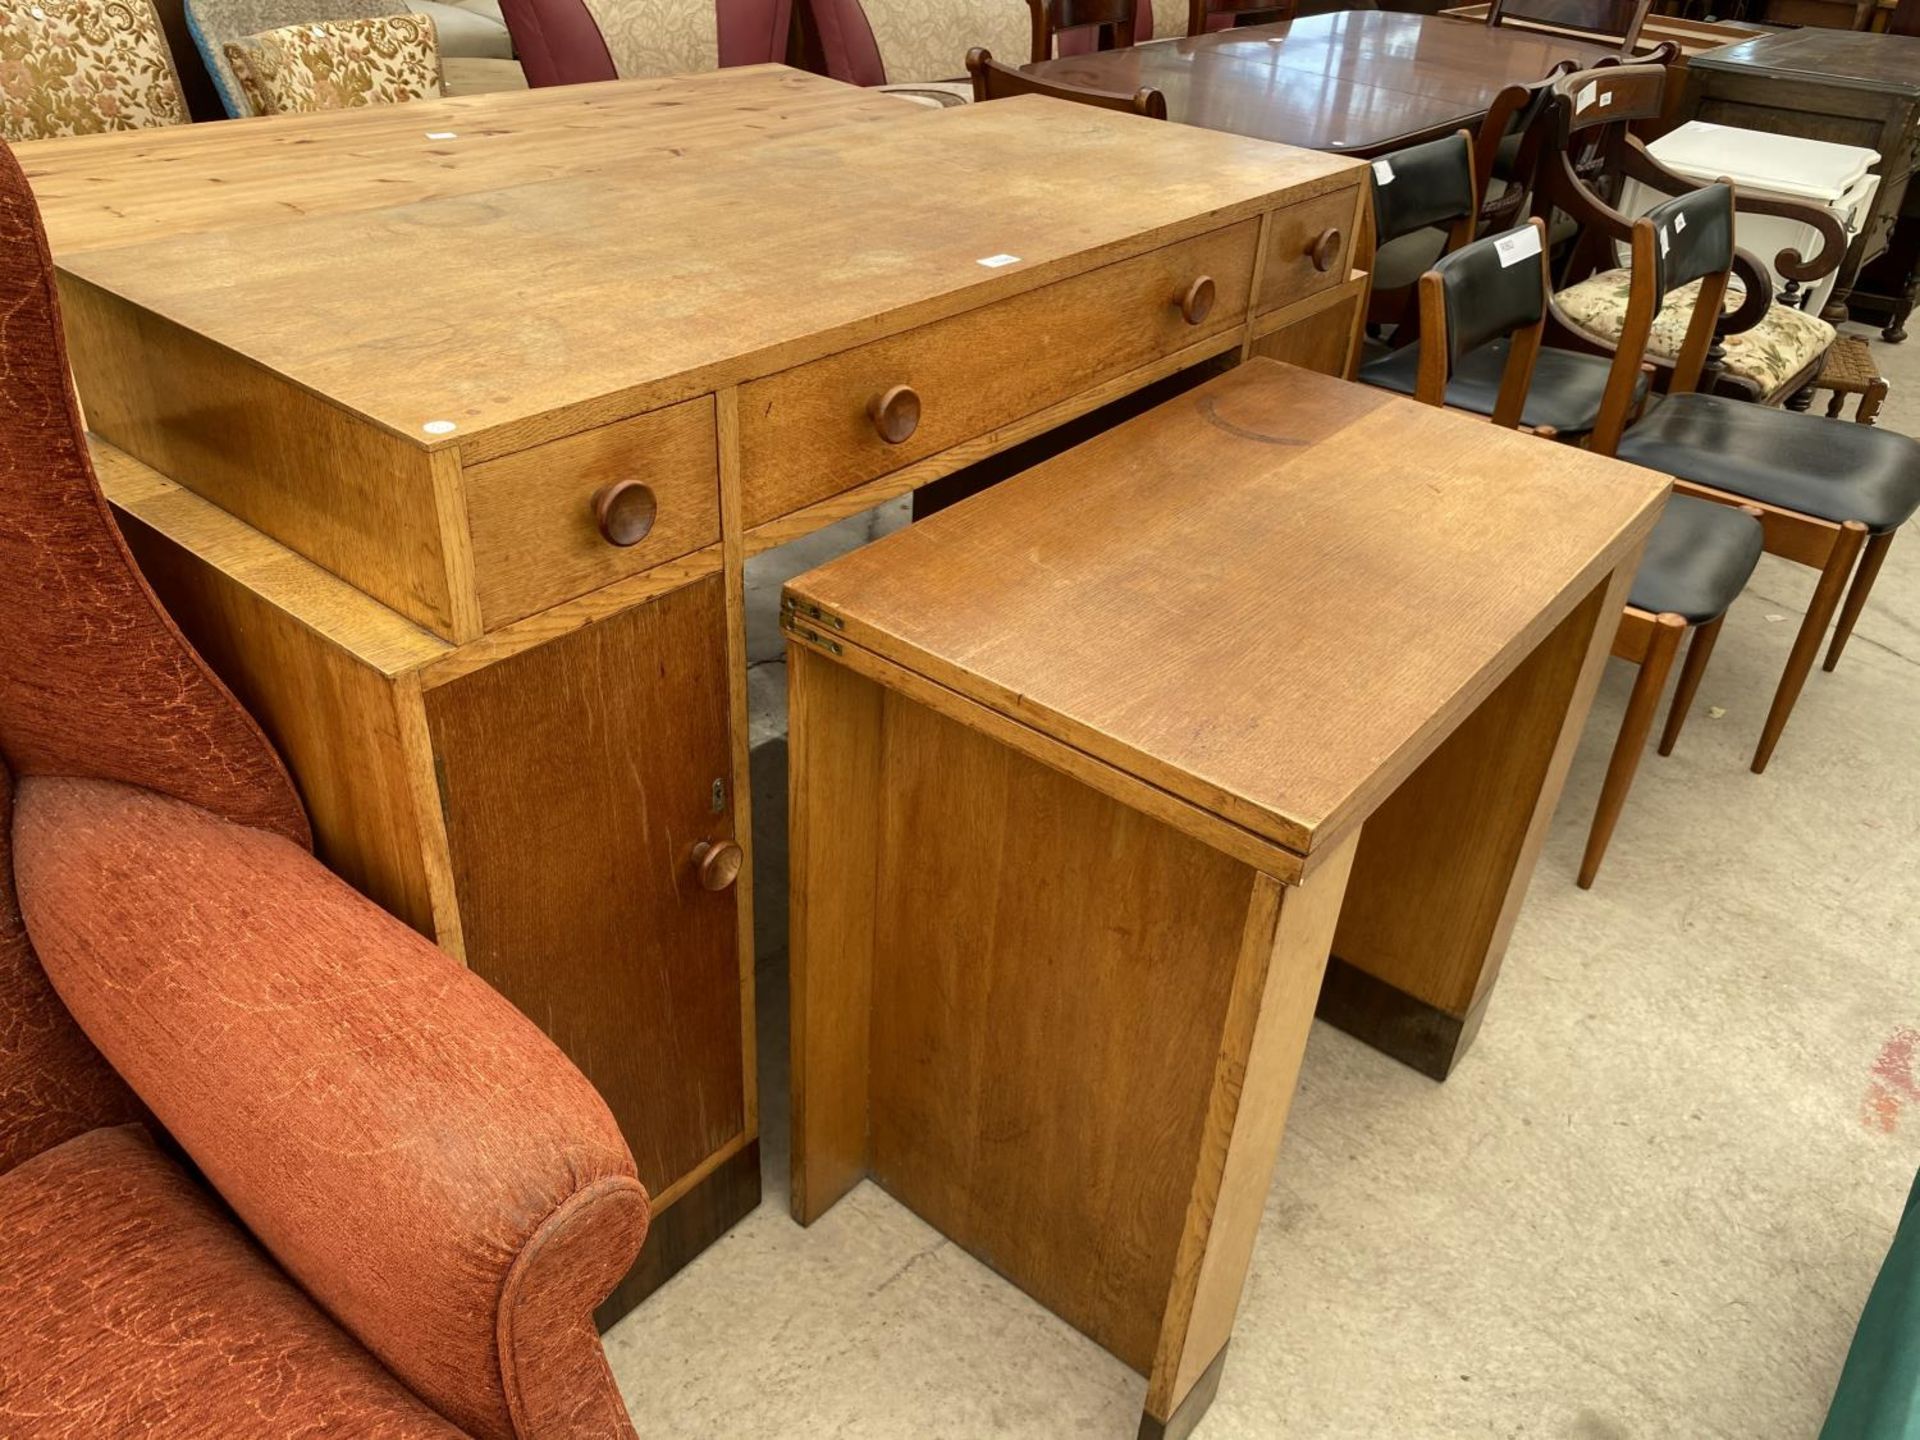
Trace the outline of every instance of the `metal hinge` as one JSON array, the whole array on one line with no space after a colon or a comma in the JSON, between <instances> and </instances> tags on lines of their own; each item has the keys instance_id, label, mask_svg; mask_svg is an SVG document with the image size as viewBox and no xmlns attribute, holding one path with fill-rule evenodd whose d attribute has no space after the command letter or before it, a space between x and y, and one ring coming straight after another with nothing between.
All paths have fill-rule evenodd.
<instances>
[{"instance_id":1,"label":"metal hinge","mask_svg":"<svg viewBox=\"0 0 1920 1440\"><path fill-rule=\"evenodd\" d=\"M820 633L819 627L828 627L837 631L844 631L844 620L814 603L800 601L788 594L782 598L781 626L796 636L819 646L835 656L843 653L841 645L829 637Z\"/></svg>"}]
</instances>

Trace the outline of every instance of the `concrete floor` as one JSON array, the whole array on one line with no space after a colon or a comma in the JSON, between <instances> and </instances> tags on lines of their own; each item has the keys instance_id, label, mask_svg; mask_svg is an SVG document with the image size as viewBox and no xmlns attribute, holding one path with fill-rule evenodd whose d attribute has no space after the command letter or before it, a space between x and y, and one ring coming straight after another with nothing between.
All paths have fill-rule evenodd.
<instances>
[{"instance_id":1,"label":"concrete floor","mask_svg":"<svg viewBox=\"0 0 1920 1440\"><path fill-rule=\"evenodd\" d=\"M1580 893L1572 877L1632 675L1612 664L1476 1046L1450 1082L1437 1086L1326 1025L1315 1025L1218 1400L1197 1433L1204 1440L1238 1437L1796 1437L1816 1434L1857 1316L1920 1160L1920 633L1920 541L1896 547L1840 671L1813 677L1766 776L1745 767L1812 582L1809 572L1768 559L1730 618L1686 736L1672 759L1648 756L1596 890ZM866 1184L807 1232L787 1218L780 722L777 663L756 676L764 875L760 990L766 1203L607 1336L607 1352L643 1436L1131 1437L1145 1381ZM1895 389L1882 423L1920 435L1920 344L1892 347L1874 344Z\"/></svg>"}]
</instances>

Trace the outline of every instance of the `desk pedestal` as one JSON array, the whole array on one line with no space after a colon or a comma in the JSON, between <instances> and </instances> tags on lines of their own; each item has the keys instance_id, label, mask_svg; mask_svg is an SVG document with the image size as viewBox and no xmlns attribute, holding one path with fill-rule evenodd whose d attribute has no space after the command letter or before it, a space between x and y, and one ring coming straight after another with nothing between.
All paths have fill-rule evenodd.
<instances>
[{"instance_id":1,"label":"desk pedestal","mask_svg":"<svg viewBox=\"0 0 1920 1440\"><path fill-rule=\"evenodd\" d=\"M1315 1008L1423 1071L1444 1076L1472 1035L1606 654L1629 568L1612 576L1569 614L1359 829L1314 852L1300 884L1281 882L1009 743L1008 721L850 645L790 643L794 1216L808 1225L867 1175L957 1243L1149 1377L1141 1436L1185 1435L1212 1401ZM1330 950L1339 955L1326 996L1320 992Z\"/></svg>"}]
</instances>

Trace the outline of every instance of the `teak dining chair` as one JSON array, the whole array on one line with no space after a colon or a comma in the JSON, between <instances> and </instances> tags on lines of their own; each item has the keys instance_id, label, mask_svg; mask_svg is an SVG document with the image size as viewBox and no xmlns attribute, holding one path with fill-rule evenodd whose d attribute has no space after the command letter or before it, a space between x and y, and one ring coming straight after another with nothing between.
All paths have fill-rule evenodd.
<instances>
[{"instance_id":1,"label":"teak dining chair","mask_svg":"<svg viewBox=\"0 0 1920 1440\"><path fill-rule=\"evenodd\" d=\"M1418 275L1401 280L1409 261L1424 261L1431 249L1412 255L1399 254L1413 236L1446 226L1442 255L1456 252L1472 238L1478 218L1485 214L1479 200L1476 153L1465 131L1375 160L1371 177L1375 231L1383 243L1374 265L1377 294L1397 283L1411 288ZM1529 362L1524 412L1516 421L1534 432L1577 439L1594 429L1612 368L1605 357L1553 347L1536 347L1538 355ZM1365 361L1357 372L1360 381L1407 395L1415 394L1424 353L1406 343L1425 326L1424 308L1387 292L1369 318L1380 322L1397 317L1404 321L1395 335L1395 348ZM1463 352L1448 369L1447 405L1483 415L1496 414L1510 349L1504 333ZM1644 398L1647 378L1641 375L1637 393Z\"/></svg>"},{"instance_id":2,"label":"teak dining chair","mask_svg":"<svg viewBox=\"0 0 1920 1440\"><path fill-rule=\"evenodd\" d=\"M977 47L967 52L966 65L972 84L976 103L1022 95L1041 95L1105 109L1134 113L1153 119L1167 119L1167 110L1164 95L1153 88L1143 88L1130 95L1096 90L1042 80L995 60L987 50Z\"/></svg>"},{"instance_id":3,"label":"teak dining chair","mask_svg":"<svg viewBox=\"0 0 1920 1440\"><path fill-rule=\"evenodd\" d=\"M1670 296L1684 329L1677 355L1668 364L1667 394L1636 420L1637 405L1623 387L1624 363L1615 365L1606 402L1590 441L1594 450L1668 473L1686 493L1730 504L1755 503L1762 511L1767 551L1818 570L1819 578L1763 726L1751 769L1765 771L1830 625L1835 626L1824 669L1834 669L1862 612L1897 529L1920 507L1920 442L1886 430L1701 393L1698 388L1734 269L1747 275L1747 307L1767 289L1762 267L1733 248L1736 213L1818 215L1807 208L1769 200L1737 199L1730 184L1688 188L1651 162L1639 171L1685 192L1649 215L1673 217L1669 230L1645 230L1606 205L1575 172L1566 143L1544 159L1537 204L1578 206L1584 226L1611 239L1659 248L1657 271L1635 262L1615 355L1642 361ZM1564 140L1587 82L1597 85L1585 109L1635 110L1633 90L1646 84L1638 66L1570 76L1556 88L1554 107ZM1634 168L1646 152L1630 137L1618 153ZM1774 262L1787 274L1801 263L1791 251ZM1616 83L1625 99L1610 103L1602 99ZM1697 286L1689 300L1676 293Z\"/></svg>"},{"instance_id":4,"label":"teak dining chair","mask_svg":"<svg viewBox=\"0 0 1920 1440\"><path fill-rule=\"evenodd\" d=\"M1627 796L1683 635L1694 632L1660 740L1660 754L1670 754L1680 734L1728 609L1744 587L1763 550L1759 515L1687 496L1673 496L1649 539L1613 644L1613 654L1640 666L1610 761L1578 875L1581 888L1593 885ZM1539 357L1550 289L1544 222L1536 218L1524 226L1474 242L1442 258L1420 281L1421 337L1415 398L1435 406L1451 404L1461 361L1499 349L1503 359L1491 411L1491 423L1508 429L1520 425ZM1631 393L1637 368L1616 358L1623 393Z\"/></svg>"},{"instance_id":5,"label":"teak dining chair","mask_svg":"<svg viewBox=\"0 0 1920 1440\"><path fill-rule=\"evenodd\" d=\"M1621 55L1632 54L1652 0L1492 0L1485 22L1490 28L1517 21L1534 26L1617 44Z\"/></svg>"}]
</instances>

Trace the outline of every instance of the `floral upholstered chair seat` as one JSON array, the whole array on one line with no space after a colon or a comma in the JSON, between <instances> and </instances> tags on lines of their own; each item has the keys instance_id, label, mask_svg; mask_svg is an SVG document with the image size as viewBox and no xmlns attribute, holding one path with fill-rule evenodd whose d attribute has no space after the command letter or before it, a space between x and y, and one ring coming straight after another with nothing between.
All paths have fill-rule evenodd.
<instances>
[{"instance_id":1,"label":"floral upholstered chair seat","mask_svg":"<svg viewBox=\"0 0 1920 1440\"><path fill-rule=\"evenodd\" d=\"M189 117L161 27L150 0L7 0L0 4L0 138L12 142L186 123Z\"/></svg>"},{"instance_id":2,"label":"floral upholstered chair seat","mask_svg":"<svg viewBox=\"0 0 1920 1440\"><path fill-rule=\"evenodd\" d=\"M1724 337L1725 373L1752 390L1754 398L1763 402L1779 399L1788 383L1815 366L1837 335L1829 323L1791 306L1775 303L1752 329ZM1623 328L1630 288L1630 272L1624 268L1598 273L1552 296L1556 314L1572 327L1607 343L1617 340ZM1699 281L1670 293L1653 323L1648 350L1660 359L1671 360L1679 353L1699 285ZM1733 310L1745 295L1737 276L1729 285L1726 309Z\"/></svg>"},{"instance_id":3,"label":"floral upholstered chair seat","mask_svg":"<svg viewBox=\"0 0 1920 1440\"><path fill-rule=\"evenodd\" d=\"M370 18L288 26L227 44L227 58L255 114L332 110L437 97L442 93L441 65L433 20L424 15L402 14Z\"/></svg>"}]
</instances>

